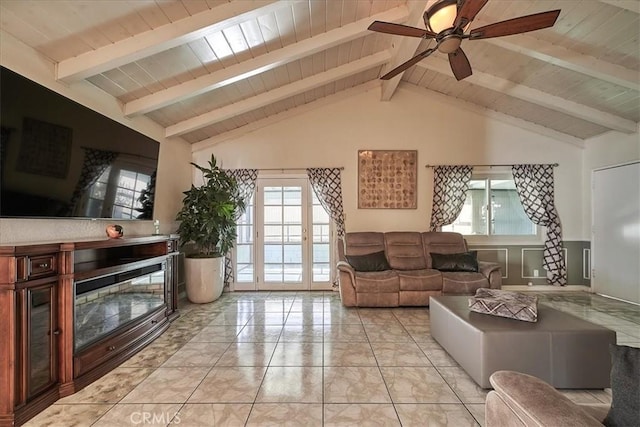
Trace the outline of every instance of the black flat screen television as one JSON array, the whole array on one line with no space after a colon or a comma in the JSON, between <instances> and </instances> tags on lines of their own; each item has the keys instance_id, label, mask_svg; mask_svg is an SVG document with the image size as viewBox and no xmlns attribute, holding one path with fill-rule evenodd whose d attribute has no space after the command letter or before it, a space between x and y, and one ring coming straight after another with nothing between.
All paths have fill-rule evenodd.
<instances>
[{"instance_id":1,"label":"black flat screen television","mask_svg":"<svg viewBox=\"0 0 640 427\"><path fill-rule=\"evenodd\" d=\"M159 145L156 141L44 87L4 67L0 67L0 217L60 217L138 219L152 219Z\"/></svg>"}]
</instances>

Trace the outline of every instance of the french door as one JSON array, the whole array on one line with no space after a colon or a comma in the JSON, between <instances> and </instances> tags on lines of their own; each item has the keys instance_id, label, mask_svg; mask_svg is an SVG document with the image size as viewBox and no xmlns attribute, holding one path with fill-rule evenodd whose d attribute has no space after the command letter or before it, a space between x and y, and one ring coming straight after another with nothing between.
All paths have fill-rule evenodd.
<instances>
[{"instance_id":1,"label":"french door","mask_svg":"<svg viewBox=\"0 0 640 427\"><path fill-rule=\"evenodd\" d=\"M238 226L238 242L236 246L236 270L234 289L277 290L331 289L331 230L329 217L319 203L306 178L259 178L254 196Z\"/></svg>"}]
</instances>

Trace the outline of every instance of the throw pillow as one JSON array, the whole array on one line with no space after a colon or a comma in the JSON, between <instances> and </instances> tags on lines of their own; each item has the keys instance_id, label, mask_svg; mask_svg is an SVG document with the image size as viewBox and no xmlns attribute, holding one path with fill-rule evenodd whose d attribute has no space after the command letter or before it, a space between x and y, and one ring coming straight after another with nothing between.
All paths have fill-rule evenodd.
<instances>
[{"instance_id":1,"label":"throw pillow","mask_svg":"<svg viewBox=\"0 0 640 427\"><path fill-rule=\"evenodd\" d=\"M384 251L383 251L362 255L344 255L348 263L357 271L363 272L382 271L391 269L386 258Z\"/></svg>"},{"instance_id":2,"label":"throw pillow","mask_svg":"<svg viewBox=\"0 0 640 427\"><path fill-rule=\"evenodd\" d=\"M431 253L432 264L432 268L442 271L457 272L478 272L477 251L470 251L470 252L447 254L435 253Z\"/></svg>"},{"instance_id":3,"label":"throw pillow","mask_svg":"<svg viewBox=\"0 0 640 427\"><path fill-rule=\"evenodd\" d=\"M519 320L533 322L537 322L537 304L538 300L537 296L531 295L525 295L520 293L494 289L481 288L476 291L475 296L469 298L468 302L470 310L478 313L487 314Z\"/></svg>"},{"instance_id":4,"label":"throw pillow","mask_svg":"<svg viewBox=\"0 0 640 427\"><path fill-rule=\"evenodd\" d=\"M604 425L609 427L626 426L640 426L640 348L610 344L610 351L612 362L611 378L612 400L612 404L609 412L603 422Z\"/></svg>"}]
</instances>

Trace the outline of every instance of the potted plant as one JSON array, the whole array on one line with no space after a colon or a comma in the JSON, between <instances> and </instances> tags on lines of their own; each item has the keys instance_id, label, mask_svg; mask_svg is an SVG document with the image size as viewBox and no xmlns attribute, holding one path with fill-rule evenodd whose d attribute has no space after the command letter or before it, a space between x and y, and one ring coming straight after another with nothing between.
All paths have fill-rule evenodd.
<instances>
[{"instance_id":1,"label":"potted plant","mask_svg":"<svg viewBox=\"0 0 640 427\"><path fill-rule=\"evenodd\" d=\"M236 237L236 220L239 213L245 209L245 204L240 196L236 180L218 166L213 154L207 168L191 162L191 164L202 172L204 183L198 187L192 185L189 191L184 191L183 206L176 218L180 223L178 230L182 247L188 245L189 249L185 256L185 286L188 299L195 303L205 303L214 301L221 295L224 285L224 257L233 247Z\"/></svg>"}]
</instances>

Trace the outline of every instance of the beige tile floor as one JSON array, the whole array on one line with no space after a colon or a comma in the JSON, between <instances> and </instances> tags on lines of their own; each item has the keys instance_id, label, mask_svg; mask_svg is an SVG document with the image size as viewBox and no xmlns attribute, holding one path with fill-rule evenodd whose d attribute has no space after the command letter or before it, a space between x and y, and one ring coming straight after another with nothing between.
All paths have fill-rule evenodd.
<instances>
[{"instance_id":1,"label":"beige tile floor","mask_svg":"<svg viewBox=\"0 0 640 427\"><path fill-rule=\"evenodd\" d=\"M181 315L161 337L110 373L77 393L60 400L30 421L27 426L271 426L483 426L486 390L480 389L457 364L430 336L428 308L360 309L343 307L336 292L266 292L224 294L216 303L201 305L181 303ZM640 307L584 293L539 294L542 302L617 330L619 343L640 347ZM574 390L564 392L574 401L583 403L610 402L610 390Z\"/></svg>"}]
</instances>

